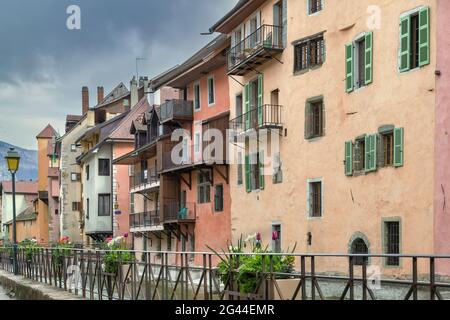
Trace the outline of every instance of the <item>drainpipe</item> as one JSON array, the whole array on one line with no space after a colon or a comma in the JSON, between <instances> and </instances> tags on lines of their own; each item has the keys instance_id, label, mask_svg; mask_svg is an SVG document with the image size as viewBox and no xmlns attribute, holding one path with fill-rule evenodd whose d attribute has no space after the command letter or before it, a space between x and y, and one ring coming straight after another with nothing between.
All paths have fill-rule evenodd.
<instances>
[{"instance_id":1,"label":"drainpipe","mask_svg":"<svg viewBox=\"0 0 450 320\"><path fill-rule=\"evenodd\" d=\"M112 210L111 215L111 219L112 235L114 238L114 210L115 212L114 205L114 194L113 183L114 179L113 172L114 172L113 167L113 163L112 165L113 159L113 154L114 146L113 148L114 142L111 142L110 147L111 145L110 162L110 173L111 181L110 185L111 191L111 195L110 199L111 203L111 207L110 207Z\"/></svg>"}]
</instances>

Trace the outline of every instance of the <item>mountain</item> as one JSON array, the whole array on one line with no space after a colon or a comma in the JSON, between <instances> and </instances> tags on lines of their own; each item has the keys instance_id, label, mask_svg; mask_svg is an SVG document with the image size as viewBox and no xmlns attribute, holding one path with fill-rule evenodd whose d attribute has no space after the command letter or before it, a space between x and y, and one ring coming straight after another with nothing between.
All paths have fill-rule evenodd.
<instances>
[{"instance_id":1,"label":"mountain","mask_svg":"<svg viewBox=\"0 0 450 320\"><path fill-rule=\"evenodd\" d=\"M5 157L10 148L15 148L18 152L21 158L19 168L16 179L24 181L33 180L37 180L37 151L33 150L29 150L18 147L5 142L0 141L0 181L6 180L10 180L11 176L8 170L6 162Z\"/></svg>"}]
</instances>

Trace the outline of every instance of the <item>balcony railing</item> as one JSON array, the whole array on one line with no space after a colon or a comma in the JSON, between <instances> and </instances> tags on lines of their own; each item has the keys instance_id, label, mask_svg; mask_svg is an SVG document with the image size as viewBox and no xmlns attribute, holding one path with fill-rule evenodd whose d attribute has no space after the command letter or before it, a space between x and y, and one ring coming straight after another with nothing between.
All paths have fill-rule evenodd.
<instances>
[{"instance_id":1,"label":"balcony railing","mask_svg":"<svg viewBox=\"0 0 450 320\"><path fill-rule=\"evenodd\" d=\"M278 105L263 105L263 106L254 108L238 117L230 121L230 129L236 132L243 132L248 130L269 128L276 129L280 129L283 127L282 118L282 106Z\"/></svg>"},{"instance_id":2,"label":"balcony railing","mask_svg":"<svg viewBox=\"0 0 450 320\"><path fill-rule=\"evenodd\" d=\"M166 102L161 105L160 114L161 122L164 123L171 121L193 121L193 101L181 100L171 100Z\"/></svg>"},{"instance_id":3,"label":"balcony railing","mask_svg":"<svg viewBox=\"0 0 450 320\"><path fill-rule=\"evenodd\" d=\"M196 203L187 203L181 207L180 202L171 202L164 205L164 223L191 222L195 222L196 216Z\"/></svg>"},{"instance_id":4,"label":"balcony railing","mask_svg":"<svg viewBox=\"0 0 450 320\"><path fill-rule=\"evenodd\" d=\"M228 70L231 74L240 64L255 62L260 63L259 59L266 59L264 52L277 51L281 51L284 49L283 40L283 26L263 25L261 27L230 49L227 55L228 65ZM239 71L235 74L239 74Z\"/></svg>"},{"instance_id":5,"label":"balcony railing","mask_svg":"<svg viewBox=\"0 0 450 320\"><path fill-rule=\"evenodd\" d=\"M160 225L161 224L159 211L149 211L151 212L136 213L130 214L130 229L146 228Z\"/></svg>"},{"instance_id":6,"label":"balcony railing","mask_svg":"<svg viewBox=\"0 0 450 320\"><path fill-rule=\"evenodd\" d=\"M130 190L139 188L139 189L148 187L149 188L158 184L160 180L158 175L157 172L156 168L152 168L152 169L141 172L135 172L134 175L130 176Z\"/></svg>"}]
</instances>

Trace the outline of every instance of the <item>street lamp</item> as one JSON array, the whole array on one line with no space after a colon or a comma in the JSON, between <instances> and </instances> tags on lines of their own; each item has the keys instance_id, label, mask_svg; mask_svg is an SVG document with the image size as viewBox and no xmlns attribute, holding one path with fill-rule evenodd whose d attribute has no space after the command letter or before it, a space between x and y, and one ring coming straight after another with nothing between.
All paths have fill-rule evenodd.
<instances>
[{"instance_id":1,"label":"street lamp","mask_svg":"<svg viewBox=\"0 0 450 320\"><path fill-rule=\"evenodd\" d=\"M18 274L17 253L17 246L16 223L16 205L15 182L15 175L19 168L20 158L19 154L14 148L10 148L5 158L7 163L8 169L12 176L12 187L13 221L13 260L14 274L16 275Z\"/></svg>"}]
</instances>

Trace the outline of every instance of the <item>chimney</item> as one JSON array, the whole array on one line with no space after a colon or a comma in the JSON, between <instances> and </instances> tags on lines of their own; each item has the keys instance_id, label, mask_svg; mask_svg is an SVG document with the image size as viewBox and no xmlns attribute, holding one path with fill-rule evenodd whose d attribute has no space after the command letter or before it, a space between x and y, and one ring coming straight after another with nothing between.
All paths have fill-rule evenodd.
<instances>
[{"instance_id":1,"label":"chimney","mask_svg":"<svg viewBox=\"0 0 450 320\"><path fill-rule=\"evenodd\" d=\"M86 114L88 112L89 108L89 92L88 87L84 86L82 89L82 115Z\"/></svg>"},{"instance_id":2,"label":"chimney","mask_svg":"<svg viewBox=\"0 0 450 320\"><path fill-rule=\"evenodd\" d=\"M104 88L102 87L97 87L97 92L98 104L100 104L104 99Z\"/></svg>"},{"instance_id":3,"label":"chimney","mask_svg":"<svg viewBox=\"0 0 450 320\"><path fill-rule=\"evenodd\" d=\"M130 83L130 89L131 93L130 96L131 96L130 107L132 108L139 102L138 99L138 85L135 77L134 76Z\"/></svg>"},{"instance_id":4,"label":"chimney","mask_svg":"<svg viewBox=\"0 0 450 320\"><path fill-rule=\"evenodd\" d=\"M143 83L144 87L144 96L148 94L150 90L149 87L149 79L148 77L144 77Z\"/></svg>"}]
</instances>

